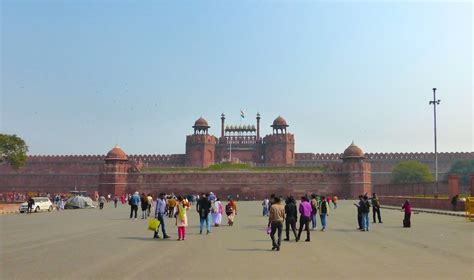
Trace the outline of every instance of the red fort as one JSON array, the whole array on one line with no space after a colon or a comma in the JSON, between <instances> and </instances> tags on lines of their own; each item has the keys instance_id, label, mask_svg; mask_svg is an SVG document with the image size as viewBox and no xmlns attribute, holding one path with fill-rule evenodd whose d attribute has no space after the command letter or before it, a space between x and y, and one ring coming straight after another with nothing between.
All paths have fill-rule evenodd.
<instances>
[{"instance_id":1,"label":"red fort","mask_svg":"<svg viewBox=\"0 0 474 280\"><path fill-rule=\"evenodd\" d=\"M372 190L373 184L384 184L389 182L392 169L399 161L414 160L427 164L434 171L434 153L365 153L353 143L346 148L342 154L325 154L299 153L295 152L295 136L288 132L289 125L283 117L279 116L271 123L272 133L263 137L260 133L260 113L256 117L256 125L225 125L225 114L221 114L221 135L217 137L208 133L209 123L201 117L192 126L194 132L186 137L186 154L158 155L128 155L117 145L105 155L61 156L29 156L25 167L16 172L6 165L0 166L0 192L66 192L75 188L92 192L97 191L104 194L121 194L135 191L155 193L162 192L170 192L186 194L212 191L222 196L238 194L242 197L260 198L270 193L293 194L316 193L326 195L336 195L349 198ZM256 167L276 167L271 171L224 171L220 172L189 170L184 167L204 168L216 163L239 162L248 163ZM447 177L447 171L456 160L474 159L474 153L442 153L438 155L440 178ZM313 169L300 167L321 167Z\"/></svg>"}]
</instances>

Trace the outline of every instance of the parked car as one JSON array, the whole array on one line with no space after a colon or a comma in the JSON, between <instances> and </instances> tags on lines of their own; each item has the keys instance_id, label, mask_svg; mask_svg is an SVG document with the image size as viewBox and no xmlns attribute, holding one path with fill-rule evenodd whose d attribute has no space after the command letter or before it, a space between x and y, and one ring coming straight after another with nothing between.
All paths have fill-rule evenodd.
<instances>
[{"instance_id":1,"label":"parked car","mask_svg":"<svg viewBox=\"0 0 474 280\"><path fill-rule=\"evenodd\" d=\"M47 197L33 197L34 202L33 209L34 212L46 211L46 210L51 212L53 209L53 205L49 198ZM28 206L28 204L29 203L25 202L20 205L19 212L22 213L27 212Z\"/></svg>"}]
</instances>

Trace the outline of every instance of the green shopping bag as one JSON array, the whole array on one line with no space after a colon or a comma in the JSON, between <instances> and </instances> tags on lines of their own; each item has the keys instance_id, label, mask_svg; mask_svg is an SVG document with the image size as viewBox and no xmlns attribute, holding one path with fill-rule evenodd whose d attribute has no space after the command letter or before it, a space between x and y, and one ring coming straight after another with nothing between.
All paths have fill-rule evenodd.
<instances>
[{"instance_id":1,"label":"green shopping bag","mask_svg":"<svg viewBox=\"0 0 474 280\"><path fill-rule=\"evenodd\" d=\"M151 219L150 220L149 218L148 229L153 231L157 231L157 230L160 225L160 221L158 219L154 218Z\"/></svg>"}]
</instances>

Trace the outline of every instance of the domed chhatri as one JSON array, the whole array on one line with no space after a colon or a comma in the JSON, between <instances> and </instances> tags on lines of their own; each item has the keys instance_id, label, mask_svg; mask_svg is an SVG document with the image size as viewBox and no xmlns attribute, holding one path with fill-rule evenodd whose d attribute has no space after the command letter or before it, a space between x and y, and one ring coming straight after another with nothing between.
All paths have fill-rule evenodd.
<instances>
[{"instance_id":1,"label":"domed chhatri","mask_svg":"<svg viewBox=\"0 0 474 280\"><path fill-rule=\"evenodd\" d=\"M279 116L273 121L273 125L270 127L277 128L281 128L286 127L284 128L288 127L286 120L283 117Z\"/></svg>"},{"instance_id":2,"label":"domed chhatri","mask_svg":"<svg viewBox=\"0 0 474 280\"><path fill-rule=\"evenodd\" d=\"M279 116L272 122L274 123L270 126L273 128L273 133L277 135L280 134L286 134L287 132L287 127L289 126L284 118L280 116Z\"/></svg>"},{"instance_id":3,"label":"domed chhatri","mask_svg":"<svg viewBox=\"0 0 474 280\"><path fill-rule=\"evenodd\" d=\"M108 161L124 161L128 160L128 158L125 152L117 145L115 147L108 152L106 157L105 160Z\"/></svg>"},{"instance_id":4,"label":"domed chhatri","mask_svg":"<svg viewBox=\"0 0 474 280\"><path fill-rule=\"evenodd\" d=\"M347 148L345 150L343 154L342 159L363 159L365 158L364 153L359 147L352 142L350 146Z\"/></svg>"},{"instance_id":5,"label":"domed chhatri","mask_svg":"<svg viewBox=\"0 0 474 280\"><path fill-rule=\"evenodd\" d=\"M207 120L205 120L205 119L201 117L197 120L196 120L194 125L193 128L210 128L210 126L208 124Z\"/></svg>"},{"instance_id":6,"label":"domed chhatri","mask_svg":"<svg viewBox=\"0 0 474 280\"><path fill-rule=\"evenodd\" d=\"M206 120L202 117L200 117L200 118L196 120L194 126L193 125L194 130L194 134L208 134L208 130L210 127L208 124L207 120Z\"/></svg>"}]
</instances>

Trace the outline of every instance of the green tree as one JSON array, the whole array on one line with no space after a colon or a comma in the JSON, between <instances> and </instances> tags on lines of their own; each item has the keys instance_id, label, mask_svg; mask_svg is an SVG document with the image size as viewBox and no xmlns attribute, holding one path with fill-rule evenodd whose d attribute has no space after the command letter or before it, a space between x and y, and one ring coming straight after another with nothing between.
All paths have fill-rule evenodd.
<instances>
[{"instance_id":1,"label":"green tree","mask_svg":"<svg viewBox=\"0 0 474 280\"><path fill-rule=\"evenodd\" d=\"M405 161L397 164L394 168L392 172L392 183L418 183L433 182L434 180L433 176L430 171L428 166L417 161Z\"/></svg>"},{"instance_id":2,"label":"green tree","mask_svg":"<svg viewBox=\"0 0 474 280\"><path fill-rule=\"evenodd\" d=\"M15 135L0 134L0 164L8 163L15 169L17 169L24 165L27 159L28 146L26 144L23 139Z\"/></svg>"},{"instance_id":3,"label":"green tree","mask_svg":"<svg viewBox=\"0 0 474 280\"><path fill-rule=\"evenodd\" d=\"M463 160L455 162L450 169L449 174L456 174L460 176L460 183L463 185L468 185L469 183L469 176L470 174L474 174L474 160Z\"/></svg>"}]
</instances>

